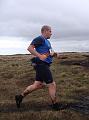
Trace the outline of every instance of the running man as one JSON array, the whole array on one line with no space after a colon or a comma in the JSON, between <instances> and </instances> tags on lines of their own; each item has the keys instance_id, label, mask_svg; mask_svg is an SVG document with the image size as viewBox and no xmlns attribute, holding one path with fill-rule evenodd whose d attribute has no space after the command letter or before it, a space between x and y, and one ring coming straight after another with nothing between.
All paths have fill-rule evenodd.
<instances>
[{"instance_id":1,"label":"running man","mask_svg":"<svg viewBox=\"0 0 89 120\"><path fill-rule=\"evenodd\" d=\"M50 66L52 62L53 56L58 54L54 53L56 52L51 52L52 48L50 43L48 39L50 39L50 38L52 34L51 27L47 25L43 25L45 26L42 26L41 31L41 35L32 40L32 41L27 50L33 55L36 56L32 59L32 63L34 63L34 67L36 72L36 78L33 84L28 86L20 95L16 95L15 97L16 103L18 108L20 108L20 104L21 104L24 97L34 91L38 89L40 89L44 87L44 85L47 85L49 93L49 95L51 99L52 103L51 107L56 110L58 109L58 103L56 101L56 84L54 80L53 79L52 74L50 70Z\"/></svg>"}]
</instances>

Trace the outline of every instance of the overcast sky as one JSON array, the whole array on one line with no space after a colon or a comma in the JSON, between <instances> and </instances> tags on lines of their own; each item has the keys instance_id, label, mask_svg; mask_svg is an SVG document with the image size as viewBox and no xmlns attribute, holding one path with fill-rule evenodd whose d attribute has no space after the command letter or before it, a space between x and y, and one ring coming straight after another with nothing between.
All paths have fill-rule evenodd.
<instances>
[{"instance_id":1,"label":"overcast sky","mask_svg":"<svg viewBox=\"0 0 89 120\"><path fill-rule=\"evenodd\" d=\"M57 39L61 38L66 39L77 39L75 40L82 39L88 39L89 41L89 0L0 0L0 36L8 36L33 37L39 34L40 34L40 29L42 25L46 24L51 26L53 31L53 39Z\"/></svg>"}]
</instances>

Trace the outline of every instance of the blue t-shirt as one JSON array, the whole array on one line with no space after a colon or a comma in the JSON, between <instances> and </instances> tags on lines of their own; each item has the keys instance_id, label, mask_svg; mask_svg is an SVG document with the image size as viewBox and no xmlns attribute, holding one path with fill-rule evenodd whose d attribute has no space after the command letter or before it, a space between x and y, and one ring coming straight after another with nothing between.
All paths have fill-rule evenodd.
<instances>
[{"instance_id":1,"label":"blue t-shirt","mask_svg":"<svg viewBox=\"0 0 89 120\"><path fill-rule=\"evenodd\" d=\"M43 54L50 53L50 49L52 49L50 42L42 36L39 36L34 39L33 40L31 43L31 45L34 45L37 52L41 54ZM44 62L51 63L52 63L52 56L50 54L44 61Z\"/></svg>"}]
</instances>

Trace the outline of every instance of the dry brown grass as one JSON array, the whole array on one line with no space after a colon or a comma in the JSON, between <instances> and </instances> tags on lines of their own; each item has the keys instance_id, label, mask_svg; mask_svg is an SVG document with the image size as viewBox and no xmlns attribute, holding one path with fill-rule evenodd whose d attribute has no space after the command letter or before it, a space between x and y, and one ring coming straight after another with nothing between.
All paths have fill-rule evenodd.
<instances>
[{"instance_id":1,"label":"dry brown grass","mask_svg":"<svg viewBox=\"0 0 89 120\"><path fill-rule=\"evenodd\" d=\"M51 68L53 75L55 82L56 80L57 86L57 92L58 102L59 102L63 104L67 104L67 107L61 110L57 111L53 111L48 105L50 101L48 94L47 88L36 91L33 93L27 96L24 100L22 106L19 110L17 109L15 103L14 96L24 90L26 86L33 83L35 77L35 73L34 70L31 65L30 62L31 55L20 55L4 56L0 56L0 120L51 120L88 120L89 118L89 67L88 68L89 61L89 53L62 53L61 55L60 53L60 58L58 59L55 58Z\"/></svg>"}]
</instances>

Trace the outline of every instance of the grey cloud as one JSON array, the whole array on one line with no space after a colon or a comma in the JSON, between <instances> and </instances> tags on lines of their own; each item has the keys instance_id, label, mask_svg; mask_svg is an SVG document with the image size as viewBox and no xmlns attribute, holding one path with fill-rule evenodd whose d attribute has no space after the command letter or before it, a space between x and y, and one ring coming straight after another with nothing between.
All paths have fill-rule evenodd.
<instances>
[{"instance_id":1,"label":"grey cloud","mask_svg":"<svg viewBox=\"0 0 89 120\"><path fill-rule=\"evenodd\" d=\"M49 0L41 1L43 0L24 0L1 0L0 3L1 3L0 6L0 36L21 36L25 37L32 36L39 34L40 34L40 29L43 24L48 24L52 26L53 32L53 38L57 39L57 38L61 37L62 38L81 37L79 38L85 37L89 37L89 15L89 1L87 0L63 0L61 1L57 0L53 1Z\"/></svg>"}]
</instances>

